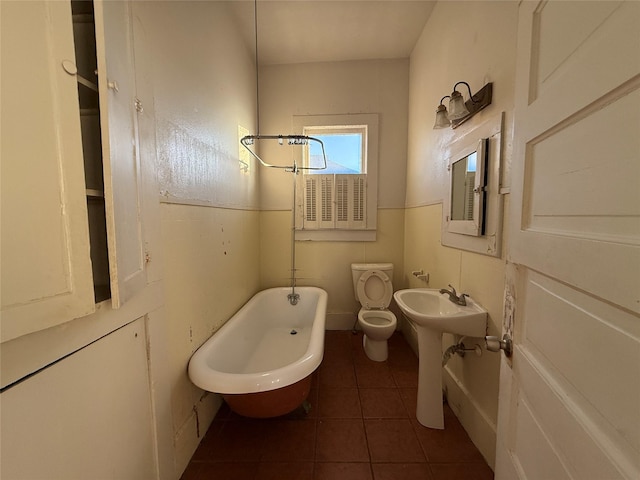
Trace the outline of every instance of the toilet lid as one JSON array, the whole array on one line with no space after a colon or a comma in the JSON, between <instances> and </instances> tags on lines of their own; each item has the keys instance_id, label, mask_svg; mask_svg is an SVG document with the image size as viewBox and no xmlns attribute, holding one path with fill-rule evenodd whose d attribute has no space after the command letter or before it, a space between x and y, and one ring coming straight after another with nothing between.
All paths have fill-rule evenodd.
<instances>
[{"instance_id":1,"label":"toilet lid","mask_svg":"<svg viewBox=\"0 0 640 480\"><path fill-rule=\"evenodd\" d=\"M383 271L377 270L369 270L361 275L359 279L357 289L358 299L363 307L370 309L386 309L389 305L393 294L392 287L392 283L388 276Z\"/></svg>"}]
</instances>

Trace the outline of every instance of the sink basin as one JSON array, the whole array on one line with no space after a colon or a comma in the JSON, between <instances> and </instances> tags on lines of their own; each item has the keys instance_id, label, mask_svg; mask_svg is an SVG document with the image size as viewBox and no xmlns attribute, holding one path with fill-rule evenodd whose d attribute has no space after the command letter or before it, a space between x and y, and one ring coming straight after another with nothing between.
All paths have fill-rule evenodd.
<instances>
[{"instance_id":1,"label":"sink basin","mask_svg":"<svg viewBox=\"0 0 640 480\"><path fill-rule=\"evenodd\" d=\"M440 294L438 289L419 288L400 290L394 293L394 298L403 313L419 326L427 327L440 332L477 337L485 337L487 311L467 296L467 306L459 306L450 301L446 294Z\"/></svg>"},{"instance_id":2,"label":"sink basin","mask_svg":"<svg viewBox=\"0 0 640 480\"><path fill-rule=\"evenodd\" d=\"M430 428L444 429L444 420L442 400L442 334L446 333L483 338L486 334L487 311L470 298L466 298L467 306L460 306L450 301L448 295L442 294L436 289L417 288L400 290L394 293L394 297L403 314L416 325L418 336L419 372L416 417L420 424Z\"/></svg>"}]
</instances>

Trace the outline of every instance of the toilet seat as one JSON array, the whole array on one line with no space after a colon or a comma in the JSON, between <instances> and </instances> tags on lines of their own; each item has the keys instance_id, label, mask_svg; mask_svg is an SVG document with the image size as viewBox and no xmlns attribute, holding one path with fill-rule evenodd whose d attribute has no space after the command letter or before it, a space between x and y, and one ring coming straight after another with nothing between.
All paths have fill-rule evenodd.
<instances>
[{"instance_id":1,"label":"toilet seat","mask_svg":"<svg viewBox=\"0 0 640 480\"><path fill-rule=\"evenodd\" d=\"M392 326L394 331L397 321L395 314L389 310L383 309L367 309L363 307L358 313L358 320L362 326L364 324L378 330L387 327Z\"/></svg>"},{"instance_id":2,"label":"toilet seat","mask_svg":"<svg viewBox=\"0 0 640 480\"><path fill-rule=\"evenodd\" d=\"M361 305L367 309L386 309L389 305L393 294L392 287L392 283L387 275L383 271L377 270L370 270L363 273L358 280L357 291L357 295Z\"/></svg>"}]
</instances>

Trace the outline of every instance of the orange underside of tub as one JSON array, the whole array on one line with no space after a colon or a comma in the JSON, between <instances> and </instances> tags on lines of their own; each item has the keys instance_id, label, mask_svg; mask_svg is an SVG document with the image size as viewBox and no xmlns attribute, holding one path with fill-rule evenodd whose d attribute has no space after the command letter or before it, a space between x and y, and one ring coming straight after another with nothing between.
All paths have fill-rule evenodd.
<instances>
[{"instance_id":1,"label":"orange underside of tub","mask_svg":"<svg viewBox=\"0 0 640 480\"><path fill-rule=\"evenodd\" d=\"M255 393L241 394L225 394L222 396L233 412L246 417L257 418L267 418L280 416L291 412L300 406L306 399L309 393L311 385L311 375L289 386L269 391Z\"/></svg>"}]
</instances>

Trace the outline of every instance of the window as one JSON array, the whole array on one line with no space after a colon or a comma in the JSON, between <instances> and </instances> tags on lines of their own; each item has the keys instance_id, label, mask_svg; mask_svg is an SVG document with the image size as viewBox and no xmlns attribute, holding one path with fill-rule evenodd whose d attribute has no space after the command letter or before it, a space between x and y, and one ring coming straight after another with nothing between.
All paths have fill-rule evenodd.
<instances>
[{"instance_id":1,"label":"window","mask_svg":"<svg viewBox=\"0 0 640 480\"><path fill-rule=\"evenodd\" d=\"M366 151L367 125L357 126L327 126L305 127L303 133L323 141L327 162L327 168L323 170L307 170L304 180L304 207L302 229L334 228L351 229L356 228L361 229L366 228ZM311 142L305 153L304 165L314 167L321 167L323 163L322 147L317 143Z\"/></svg>"},{"instance_id":2,"label":"window","mask_svg":"<svg viewBox=\"0 0 640 480\"><path fill-rule=\"evenodd\" d=\"M295 117L296 129L302 134L317 138L323 142L327 160L327 168L323 170L303 170L297 202L298 207L296 227L298 239L323 240L375 240L377 204L377 115L305 116ZM303 165L310 167L322 167L322 151L320 145L311 141L304 153Z\"/></svg>"},{"instance_id":3,"label":"window","mask_svg":"<svg viewBox=\"0 0 640 480\"><path fill-rule=\"evenodd\" d=\"M321 140L327 153L327 168L323 170L313 170L308 173L315 174L361 174L366 173L366 149L367 125L361 126L338 126L306 127L302 130L304 134ZM320 145L315 142L311 142L305 165L316 167L322 166L322 153Z\"/></svg>"}]
</instances>

